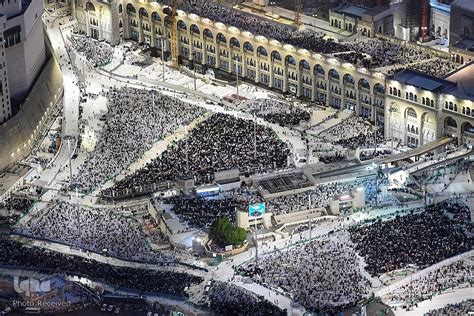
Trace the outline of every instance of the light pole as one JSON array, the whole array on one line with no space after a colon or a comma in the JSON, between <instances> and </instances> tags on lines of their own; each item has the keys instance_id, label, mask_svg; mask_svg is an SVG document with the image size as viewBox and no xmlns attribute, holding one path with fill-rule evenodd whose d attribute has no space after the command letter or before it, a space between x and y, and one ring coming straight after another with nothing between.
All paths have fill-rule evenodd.
<instances>
[{"instance_id":1,"label":"light pole","mask_svg":"<svg viewBox=\"0 0 474 316\"><path fill-rule=\"evenodd\" d=\"M193 75L194 87L195 92L196 90L196 70L195 63L196 57L195 59L196 52L194 52L190 55L192 55L193 67Z\"/></svg>"},{"instance_id":2,"label":"light pole","mask_svg":"<svg viewBox=\"0 0 474 316\"><path fill-rule=\"evenodd\" d=\"M388 110L390 113L390 124L391 146L391 150L393 155L393 133L394 135L393 130L394 126L393 125L393 118L392 113L396 111L396 107L394 106L394 102L392 102Z\"/></svg>"},{"instance_id":3,"label":"light pole","mask_svg":"<svg viewBox=\"0 0 474 316\"><path fill-rule=\"evenodd\" d=\"M274 1L272 1L269 3L272 9L271 11L272 17L272 21L274 21L274 8L276 4L276 2Z\"/></svg>"},{"instance_id":4,"label":"light pole","mask_svg":"<svg viewBox=\"0 0 474 316\"><path fill-rule=\"evenodd\" d=\"M313 21L313 27L316 28L316 19L318 15L316 14L318 13L315 13L311 16L314 18Z\"/></svg>"},{"instance_id":5,"label":"light pole","mask_svg":"<svg viewBox=\"0 0 474 316\"><path fill-rule=\"evenodd\" d=\"M234 59L235 66L236 78L236 89L237 97L237 101L238 103L240 99L239 94L239 75L238 60L238 56L235 56Z\"/></svg>"},{"instance_id":6,"label":"light pole","mask_svg":"<svg viewBox=\"0 0 474 316\"><path fill-rule=\"evenodd\" d=\"M165 43L164 36L160 36L159 38L161 42L161 48L162 70L162 77L163 83L165 80L165 69L164 52L164 45Z\"/></svg>"}]
</instances>

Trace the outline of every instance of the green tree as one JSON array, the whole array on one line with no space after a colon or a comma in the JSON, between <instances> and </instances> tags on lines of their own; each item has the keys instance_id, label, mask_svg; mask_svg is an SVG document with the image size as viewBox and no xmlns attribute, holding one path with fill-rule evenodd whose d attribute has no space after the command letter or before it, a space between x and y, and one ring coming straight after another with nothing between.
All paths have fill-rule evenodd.
<instances>
[{"instance_id":1,"label":"green tree","mask_svg":"<svg viewBox=\"0 0 474 316\"><path fill-rule=\"evenodd\" d=\"M210 232L210 236L216 243L222 247L229 245L241 245L246 238L246 232L243 228L236 227L226 218L221 217L214 221L215 222L211 225Z\"/></svg>"}]
</instances>

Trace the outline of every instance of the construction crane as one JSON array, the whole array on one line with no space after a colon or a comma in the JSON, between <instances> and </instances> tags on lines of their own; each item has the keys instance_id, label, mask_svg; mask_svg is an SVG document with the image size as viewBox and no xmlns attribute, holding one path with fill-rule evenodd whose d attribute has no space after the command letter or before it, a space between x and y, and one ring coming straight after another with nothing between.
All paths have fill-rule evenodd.
<instances>
[{"instance_id":1,"label":"construction crane","mask_svg":"<svg viewBox=\"0 0 474 316\"><path fill-rule=\"evenodd\" d=\"M180 0L172 0L171 5L171 14L170 18L171 32L171 47L172 67L174 68L178 68L178 61L179 55L178 40L177 19L176 20L177 14L177 9L180 2Z\"/></svg>"},{"instance_id":2,"label":"construction crane","mask_svg":"<svg viewBox=\"0 0 474 316\"><path fill-rule=\"evenodd\" d=\"M420 0L421 2L421 39L423 40L427 38L428 34L428 25L429 13L429 9L428 0Z\"/></svg>"},{"instance_id":3,"label":"construction crane","mask_svg":"<svg viewBox=\"0 0 474 316\"><path fill-rule=\"evenodd\" d=\"M301 15L302 5L301 0L295 0L295 23L297 27L300 27L302 23L301 19Z\"/></svg>"}]
</instances>

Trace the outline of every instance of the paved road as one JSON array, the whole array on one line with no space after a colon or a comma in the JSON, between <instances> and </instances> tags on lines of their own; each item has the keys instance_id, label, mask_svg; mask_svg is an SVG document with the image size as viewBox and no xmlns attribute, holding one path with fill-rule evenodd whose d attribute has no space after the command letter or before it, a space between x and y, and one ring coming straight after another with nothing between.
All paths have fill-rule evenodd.
<instances>
[{"instance_id":1,"label":"paved road","mask_svg":"<svg viewBox=\"0 0 474 316\"><path fill-rule=\"evenodd\" d=\"M44 182L49 186L53 186L59 188L53 183L60 169L65 167L68 163L69 158L72 156L75 149L79 131L78 127L79 109L79 104L80 92L77 84L78 80L71 66L73 64L66 49L66 45L60 30L59 25L61 21L67 21L67 18L56 18L50 17L48 25L47 32L56 56L59 62L63 76L64 92L63 121L63 127L62 134L63 140L60 149L52 163L42 173L39 180ZM63 139L66 135L70 138L69 143Z\"/></svg>"}]
</instances>

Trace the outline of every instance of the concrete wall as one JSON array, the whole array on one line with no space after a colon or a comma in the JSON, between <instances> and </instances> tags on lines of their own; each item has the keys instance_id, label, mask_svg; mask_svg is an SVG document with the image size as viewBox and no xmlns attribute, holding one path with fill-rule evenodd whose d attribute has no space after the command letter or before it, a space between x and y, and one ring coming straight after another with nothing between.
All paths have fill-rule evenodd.
<instances>
[{"instance_id":1,"label":"concrete wall","mask_svg":"<svg viewBox=\"0 0 474 316\"><path fill-rule=\"evenodd\" d=\"M43 66L46 59L44 39L43 26L41 18L43 8L42 1L33 1L24 14L11 19L7 21L6 30L19 25L21 29L21 43L17 44L6 49L7 66L9 70L8 82L9 82L10 97L20 99L26 95L37 77Z\"/></svg>"},{"instance_id":2,"label":"concrete wall","mask_svg":"<svg viewBox=\"0 0 474 316\"><path fill-rule=\"evenodd\" d=\"M63 87L62 75L59 66L53 56L48 62L38 78L37 82L26 99L19 113L2 125L0 125L0 171L8 165L21 159L28 155L31 149L31 145L40 131L40 127L46 122L47 118L55 104L61 95Z\"/></svg>"}]
</instances>

